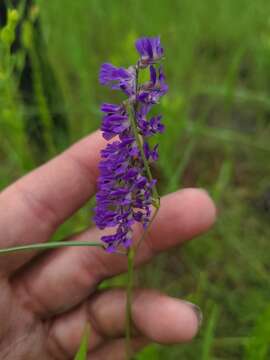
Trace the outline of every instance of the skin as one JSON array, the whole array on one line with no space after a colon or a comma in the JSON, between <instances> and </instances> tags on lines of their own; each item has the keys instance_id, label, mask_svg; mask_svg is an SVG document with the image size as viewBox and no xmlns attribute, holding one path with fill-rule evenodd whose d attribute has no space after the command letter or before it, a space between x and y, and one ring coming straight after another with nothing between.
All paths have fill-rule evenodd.
<instances>
[{"instance_id":1,"label":"skin","mask_svg":"<svg viewBox=\"0 0 270 360\"><path fill-rule=\"evenodd\" d=\"M125 359L124 329L125 325L125 290L107 290L102 292L96 289L102 280L126 271L127 261L125 256L107 253L99 248L73 248L59 249L41 253L36 251L15 253L0 257L0 359L25 360L37 359L44 360L71 360L78 349L86 322L90 322L91 334L89 349L89 359ZM98 173L99 151L105 144L100 132L96 132L74 145L62 154L19 180L4 190L0 195L0 248L48 241L58 227L94 195ZM140 247L136 259L136 266L151 260L156 254L178 245L208 230L215 221L216 212L214 204L205 191L197 189L185 189L161 198L161 209L147 237ZM132 312L134 325L133 349L137 351L150 342L166 344L180 343L190 341L197 333L199 326L198 314L192 305L178 299L169 297L154 290L139 289L134 292ZM71 240L98 241L102 232L95 228L89 228L79 234L70 235ZM135 228L135 242L140 236L140 228Z\"/></svg>"}]
</instances>

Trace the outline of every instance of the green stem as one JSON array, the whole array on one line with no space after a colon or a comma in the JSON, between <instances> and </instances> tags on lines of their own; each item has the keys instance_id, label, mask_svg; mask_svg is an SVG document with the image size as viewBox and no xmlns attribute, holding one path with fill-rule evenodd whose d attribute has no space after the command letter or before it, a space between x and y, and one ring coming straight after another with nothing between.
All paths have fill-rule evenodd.
<instances>
[{"instance_id":1,"label":"green stem","mask_svg":"<svg viewBox=\"0 0 270 360\"><path fill-rule=\"evenodd\" d=\"M136 248L129 248L128 253L128 273L127 284L126 319L126 356L127 360L131 360L133 354L131 346L132 328L132 302L133 284L134 262L135 256L138 249L141 243L144 239L158 212L160 205L160 198L155 184L153 187L153 193L152 204L155 208L155 211L147 227L143 233L140 239ZM137 145L139 149L146 173L148 178L150 182L153 181L153 178L149 164L146 158L145 153L143 147L143 139L140 135L138 131L136 119L136 115L137 103L131 105L127 105L131 126ZM138 68L136 68L136 95L138 92Z\"/></svg>"},{"instance_id":2,"label":"green stem","mask_svg":"<svg viewBox=\"0 0 270 360\"><path fill-rule=\"evenodd\" d=\"M130 116L129 116L131 123L132 130L134 134L136 142L138 146L143 162L148 178L152 182L153 178L148 161L147 161L143 147L143 143L138 132L136 124L136 114L134 108L133 108L131 109L130 110ZM159 206L160 201L159 199L159 195L155 184L153 187L153 196L154 200L153 204L157 209Z\"/></svg>"},{"instance_id":3,"label":"green stem","mask_svg":"<svg viewBox=\"0 0 270 360\"><path fill-rule=\"evenodd\" d=\"M132 357L131 341L132 333L132 298L133 284L134 262L135 251L133 247L128 250L128 273L126 294L127 298L126 303L126 356L127 360L130 360Z\"/></svg>"},{"instance_id":4,"label":"green stem","mask_svg":"<svg viewBox=\"0 0 270 360\"><path fill-rule=\"evenodd\" d=\"M18 246L8 248L0 249L0 255L3 254L11 253L19 251L23 251L36 250L38 249L43 250L52 249L62 247L68 247L89 246L93 246L102 247L104 246L100 243L96 242L76 241L77 242L71 241L62 241L58 242L51 242L39 244L35 244Z\"/></svg>"},{"instance_id":5,"label":"green stem","mask_svg":"<svg viewBox=\"0 0 270 360\"><path fill-rule=\"evenodd\" d=\"M136 247L136 252L137 252L141 244L145 238L149 231L156 217L159 210L159 206L160 208L159 204L155 209L152 217L147 227L140 238Z\"/></svg>"}]
</instances>

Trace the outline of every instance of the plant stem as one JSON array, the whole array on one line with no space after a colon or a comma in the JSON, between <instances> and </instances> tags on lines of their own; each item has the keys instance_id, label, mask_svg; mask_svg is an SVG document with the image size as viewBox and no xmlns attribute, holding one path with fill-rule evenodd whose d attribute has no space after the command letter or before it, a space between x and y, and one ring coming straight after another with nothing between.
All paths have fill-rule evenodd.
<instances>
[{"instance_id":1,"label":"plant stem","mask_svg":"<svg viewBox=\"0 0 270 360\"><path fill-rule=\"evenodd\" d=\"M147 228L146 228L138 242L137 246L136 247L136 252L137 252L141 244L145 238L149 231L151 226L155 219L159 210L160 205L158 205L155 209L152 217L148 224Z\"/></svg>"},{"instance_id":2,"label":"plant stem","mask_svg":"<svg viewBox=\"0 0 270 360\"><path fill-rule=\"evenodd\" d=\"M152 204L155 208L154 213L147 227L144 231L140 239L136 248L130 247L127 254L128 256L128 273L126 294L127 298L126 305L126 356L127 360L131 360L132 358L131 338L132 334L132 303L133 285L134 263L135 256L138 249L141 243L144 239L158 212L160 205L160 199L155 183L152 189L153 191ZM147 158L146 158L143 146L143 140L139 133L137 126L136 116L137 102L134 104L128 106L128 110L131 126L137 145L139 149L145 170L149 181L153 181L153 177L151 171ZM138 91L138 81L139 71L138 67L136 67L136 98Z\"/></svg>"},{"instance_id":3,"label":"plant stem","mask_svg":"<svg viewBox=\"0 0 270 360\"><path fill-rule=\"evenodd\" d=\"M26 251L39 249L44 250L57 248L62 247L69 247L88 246L92 246L103 247L102 243L96 242L76 241L77 242L69 241L61 241L59 242L51 242L40 244L36 244L17 246L8 248L0 249L0 255L3 254L11 253L19 251Z\"/></svg>"},{"instance_id":4,"label":"plant stem","mask_svg":"<svg viewBox=\"0 0 270 360\"><path fill-rule=\"evenodd\" d=\"M147 234L158 212L160 204L159 196L155 185L153 189L154 194L153 195L156 201L153 204L155 208L155 211L147 227L138 242L138 244L135 249L131 247L128 251L128 270L127 287L126 294L127 298L126 305L126 356L127 360L132 359L131 338L132 334L131 335L132 321L132 302L133 282L134 264L134 260L137 250ZM138 146L141 152L144 163L150 181L153 179L150 168L144 153L143 147L142 147L135 123L135 119L134 122L135 128L134 132L136 141L139 141Z\"/></svg>"},{"instance_id":5,"label":"plant stem","mask_svg":"<svg viewBox=\"0 0 270 360\"><path fill-rule=\"evenodd\" d=\"M130 360L132 357L131 341L132 331L132 298L133 284L134 262L135 250L131 247L128 251L128 272L127 285L126 294L127 298L126 303L126 356L127 360Z\"/></svg>"},{"instance_id":6,"label":"plant stem","mask_svg":"<svg viewBox=\"0 0 270 360\"><path fill-rule=\"evenodd\" d=\"M136 113L134 108L133 108L129 117L131 122L131 126L135 137L136 142L138 146L143 162L148 178L152 182L153 178L148 161L147 161L143 147L143 144L137 129L136 122ZM155 184L153 187L153 196L154 200L155 200L153 204L155 207L159 207L159 195Z\"/></svg>"}]
</instances>

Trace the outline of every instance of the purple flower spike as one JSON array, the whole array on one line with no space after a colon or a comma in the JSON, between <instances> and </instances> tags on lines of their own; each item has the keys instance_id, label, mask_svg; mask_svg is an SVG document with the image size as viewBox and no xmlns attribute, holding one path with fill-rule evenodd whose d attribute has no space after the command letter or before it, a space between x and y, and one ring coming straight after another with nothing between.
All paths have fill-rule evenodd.
<instances>
[{"instance_id":1,"label":"purple flower spike","mask_svg":"<svg viewBox=\"0 0 270 360\"><path fill-rule=\"evenodd\" d=\"M136 42L136 46L141 56L136 66L132 66L127 69L116 67L112 64L106 63L101 66L99 78L101 84L109 86L113 89L122 90L129 98L119 105L108 103L102 104L101 109L103 116L101 127L103 136L107 141L117 137L117 140L110 143L101 151L101 161L99 165L100 175L98 181L98 191L96 197L96 203L94 220L98 228L103 229L112 228L110 235L105 235L100 238L104 243L108 252L114 252L120 248L127 249L132 245L132 228L135 223L140 223L145 230L151 219L151 206L155 204L154 191L156 180L149 177L145 167L144 157L151 163L158 159L158 144L151 148L147 141L149 137L164 131L164 126L161 122L162 116L149 116L151 109L168 90L162 68L155 65L163 56L163 50L161 46L159 37L153 38L141 38ZM150 79L146 84L138 84L140 68L149 67ZM141 138L141 144L137 144L133 126Z\"/></svg>"},{"instance_id":2,"label":"purple flower spike","mask_svg":"<svg viewBox=\"0 0 270 360\"><path fill-rule=\"evenodd\" d=\"M141 55L140 64L141 67L146 67L150 64L152 64L158 61L163 57L164 51L164 50L161 45L160 41L160 37L153 37L151 38L143 37L137 40L135 45L137 50L140 54Z\"/></svg>"}]
</instances>

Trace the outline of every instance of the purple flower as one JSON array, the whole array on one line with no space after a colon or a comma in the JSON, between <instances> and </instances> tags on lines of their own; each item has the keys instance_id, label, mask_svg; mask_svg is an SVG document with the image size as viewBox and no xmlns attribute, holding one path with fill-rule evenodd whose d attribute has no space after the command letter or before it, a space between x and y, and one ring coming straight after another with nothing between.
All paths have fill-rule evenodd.
<instances>
[{"instance_id":1,"label":"purple flower","mask_svg":"<svg viewBox=\"0 0 270 360\"><path fill-rule=\"evenodd\" d=\"M137 50L140 54L141 56L140 62L140 66L145 67L158 61L163 57L164 51L161 45L160 41L160 37L155 37L149 38L147 37L143 37L137 40L135 45Z\"/></svg>"},{"instance_id":2,"label":"purple flower","mask_svg":"<svg viewBox=\"0 0 270 360\"><path fill-rule=\"evenodd\" d=\"M129 138L128 141L117 141L110 144L101 152L102 160L100 164L100 176L98 182L97 205L95 209L95 215L94 219L97 226L101 229L109 227L116 227L115 234L103 236L101 240L105 242L108 247L108 250L112 251L121 245L127 248L130 244L131 237L131 227L138 218L137 212L140 208L141 218L140 222L145 226L149 221L149 216L151 201L151 191L152 185L146 177L142 174L143 170L143 165L140 159L132 155L131 149L136 146L134 138Z\"/></svg>"},{"instance_id":3,"label":"purple flower","mask_svg":"<svg viewBox=\"0 0 270 360\"><path fill-rule=\"evenodd\" d=\"M135 93L135 85L136 71L134 67L130 67L127 69L121 67L119 68L109 63L104 63L101 67L99 75L99 80L102 85L106 85L111 86L112 89L116 90L121 89L129 96Z\"/></svg>"},{"instance_id":4,"label":"purple flower","mask_svg":"<svg viewBox=\"0 0 270 360\"><path fill-rule=\"evenodd\" d=\"M158 159L158 144L154 146L154 147L151 151L151 149L148 143L146 141L144 144L144 152L147 159L147 160L152 161L150 160L155 161L159 160Z\"/></svg>"},{"instance_id":5,"label":"purple flower","mask_svg":"<svg viewBox=\"0 0 270 360\"><path fill-rule=\"evenodd\" d=\"M166 94L168 90L168 86L165 82L165 77L161 66L158 68L158 72L151 64L150 69L150 81L142 86L139 91L138 96L138 100L144 103L149 104L155 104L159 102L160 98Z\"/></svg>"},{"instance_id":6,"label":"purple flower","mask_svg":"<svg viewBox=\"0 0 270 360\"><path fill-rule=\"evenodd\" d=\"M125 132L130 126L128 115L126 112L124 107L122 106L112 104L104 103L101 107L101 111L105 112L107 114L103 116L103 118L101 128L103 132L103 136L106 140L110 140L111 139L117 135L119 135Z\"/></svg>"},{"instance_id":7,"label":"purple flower","mask_svg":"<svg viewBox=\"0 0 270 360\"><path fill-rule=\"evenodd\" d=\"M109 103L103 103L100 108L102 112L110 114L108 113L119 113L123 110L123 106L122 105L118 105Z\"/></svg>"},{"instance_id":8,"label":"purple flower","mask_svg":"<svg viewBox=\"0 0 270 360\"><path fill-rule=\"evenodd\" d=\"M156 161L158 157L158 144L151 148L146 139L151 136L164 131L164 126L161 122L162 116L149 116L152 107L168 90L161 66L156 69L154 63L162 58L163 52L158 36L157 38L141 38L135 44L141 56L138 64L127 69L115 67L114 65L106 63L101 66L99 79L102 85L108 85L113 89L122 90L129 98L120 105L107 103L103 103L100 110L104 113L101 126L103 136L106 140L110 140L117 136L117 140L110 143L101 151L101 161L99 165L100 175L98 181L98 191L96 197L96 203L94 220L99 229L112 228L112 233L101 237L108 252L113 252L120 247L129 248L132 243L132 228L135 223L139 223L146 229L151 219L151 208L154 203L153 190L157 180L148 177L144 162L144 157L150 162ZM150 80L145 84L138 84L138 73L141 67L149 66ZM141 137L141 146L137 144L133 126Z\"/></svg>"},{"instance_id":9,"label":"purple flower","mask_svg":"<svg viewBox=\"0 0 270 360\"><path fill-rule=\"evenodd\" d=\"M140 110L137 114L138 126L140 132L144 137L148 137L158 133L163 133L163 132L165 128L163 124L161 122L162 116L160 115L152 117L148 121L146 116L148 113L149 105L145 104L143 104Z\"/></svg>"}]
</instances>

